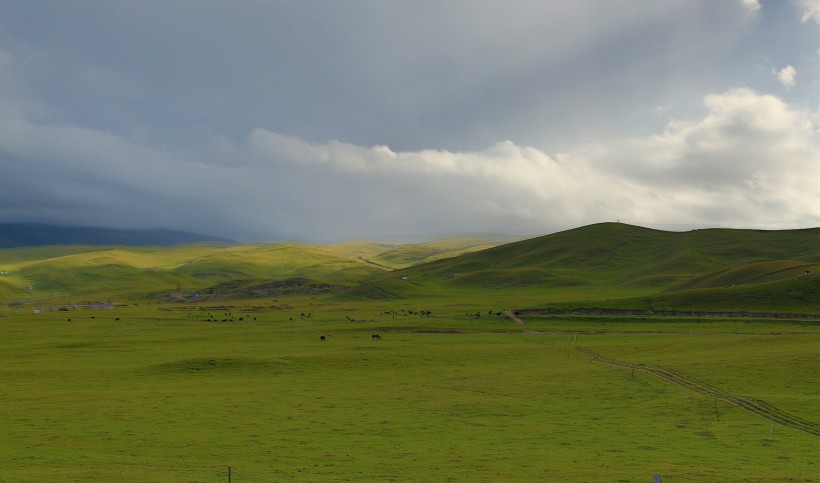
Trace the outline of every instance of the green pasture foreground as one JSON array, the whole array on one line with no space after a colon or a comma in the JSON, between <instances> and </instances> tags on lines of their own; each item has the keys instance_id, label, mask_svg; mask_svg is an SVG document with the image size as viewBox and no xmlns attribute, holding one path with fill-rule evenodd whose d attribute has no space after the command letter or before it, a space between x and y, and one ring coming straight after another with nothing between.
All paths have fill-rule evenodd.
<instances>
[{"instance_id":1,"label":"green pasture foreground","mask_svg":"<svg viewBox=\"0 0 820 483\"><path fill-rule=\"evenodd\" d=\"M169 305L34 314L26 308L0 310L3 347L0 362L0 481L228 481L228 466L233 481L385 481L650 481L658 473L665 481L820 481L820 437L775 424L735 407L648 375L594 363L574 347L582 345L615 360L668 367L705 381L729 393L758 398L805 420L820 422L818 325L775 321L673 321L651 324L640 320L533 318L525 320L529 333L504 316L467 316L468 307L440 305L429 318L403 313L401 303L317 304L305 300L286 308L245 311L240 307L201 310ZM200 315L217 312L235 322L206 322Z\"/></svg>"}]
</instances>

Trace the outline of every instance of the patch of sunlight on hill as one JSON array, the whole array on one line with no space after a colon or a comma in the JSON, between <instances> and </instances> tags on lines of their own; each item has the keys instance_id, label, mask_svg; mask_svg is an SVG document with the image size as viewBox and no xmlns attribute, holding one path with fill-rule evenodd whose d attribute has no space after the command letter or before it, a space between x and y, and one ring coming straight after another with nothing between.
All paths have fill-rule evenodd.
<instances>
[{"instance_id":1,"label":"patch of sunlight on hill","mask_svg":"<svg viewBox=\"0 0 820 483\"><path fill-rule=\"evenodd\" d=\"M360 240L349 241L332 245L318 245L317 247L337 256L357 259L373 265L388 269L399 269L440 259L453 257L482 250L522 239L516 236L487 234L483 235L463 235L439 238L425 242L407 243Z\"/></svg>"},{"instance_id":2,"label":"patch of sunlight on hill","mask_svg":"<svg viewBox=\"0 0 820 483\"><path fill-rule=\"evenodd\" d=\"M22 263L32 261L41 261L46 259L99 250L99 247L79 245L65 245L61 246L48 246L9 248L0 249L0 270L12 265L16 266Z\"/></svg>"},{"instance_id":3,"label":"patch of sunlight on hill","mask_svg":"<svg viewBox=\"0 0 820 483\"><path fill-rule=\"evenodd\" d=\"M364 267L376 271L363 261L333 254L321 247L284 243L280 244L251 245L232 247L189 262L179 267L178 271L202 278L213 279L240 278L254 279L327 276L345 270Z\"/></svg>"},{"instance_id":4,"label":"patch of sunlight on hill","mask_svg":"<svg viewBox=\"0 0 820 483\"><path fill-rule=\"evenodd\" d=\"M359 241L350 241L321 247L327 251L327 252L339 256L349 258L360 258L368 260L372 260L380 254L399 246L399 244L395 244L379 242Z\"/></svg>"},{"instance_id":5,"label":"patch of sunlight on hill","mask_svg":"<svg viewBox=\"0 0 820 483\"><path fill-rule=\"evenodd\" d=\"M63 250L43 251L48 255L54 255L40 258L27 257L23 260L8 265L11 270L19 270L23 268L38 265L49 265L56 269L65 269L75 267L85 267L111 264L129 266L142 269L172 269L191 260L202 257L219 250L219 248L203 246L187 246L183 247L162 248L158 247L144 248L108 247L94 247L90 250L83 250L78 253L63 254Z\"/></svg>"},{"instance_id":6,"label":"patch of sunlight on hill","mask_svg":"<svg viewBox=\"0 0 820 483\"><path fill-rule=\"evenodd\" d=\"M6 298L21 295L26 293L26 291L12 283L6 280L0 279L0 298Z\"/></svg>"},{"instance_id":7,"label":"patch of sunlight on hill","mask_svg":"<svg viewBox=\"0 0 820 483\"><path fill-rule=\"evenodd\" d=\"M477 236L461 236L442 238L421 243L407 244L393 247L378 254L372 259L377 263L397 269L431 262L444 259L452 258L493 248L506 243L519 240L519 237L496 235Z\"/></svg>"}]
</instances>

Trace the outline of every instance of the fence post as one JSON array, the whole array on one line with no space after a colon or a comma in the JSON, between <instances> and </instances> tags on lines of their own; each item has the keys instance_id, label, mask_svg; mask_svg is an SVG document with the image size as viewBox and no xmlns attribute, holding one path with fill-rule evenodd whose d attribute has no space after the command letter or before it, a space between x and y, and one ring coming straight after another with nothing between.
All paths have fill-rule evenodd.
<instances>
[{"instance_id":1,"label":"fence post","mask_svg":"<svg viewBox=\"0 0 820 483\"><path fill-rule=\"evenodd\" d=\"M228 483L231 483L231 468L229 465L228 470Z\"/></svg>"}]
</instances>

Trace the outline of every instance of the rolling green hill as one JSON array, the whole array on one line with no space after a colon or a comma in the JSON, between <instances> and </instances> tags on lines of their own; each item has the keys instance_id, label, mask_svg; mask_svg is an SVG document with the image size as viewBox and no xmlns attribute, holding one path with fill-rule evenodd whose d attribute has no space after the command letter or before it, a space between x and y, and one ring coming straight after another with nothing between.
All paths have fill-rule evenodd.
<instances>
[{"instance_id":1,"label":"rolling green hill","mask_svg":"<svg viewBox=\"0 0 820 483\"><path fill-rule=\"evenodd\" d=\"M106 293L110 296L142 296L159 292L195 291L215 286L215 292L225 293L220 284L239 281L243 287L268 286L268 282L305 279L307 283L334 284L340 287L350 286L374 277L389 269L386 263L401 267L413 263L412 257L400 260L396 253L417 253L419 260L456 255L500 243L503 238L479 237L460 237L407 245L363 241L349 242L333 245L311 245L292 243L272 243L227 246L213 245L183 245L171 247L142 247L67 245L0 249L0 272L5 272L0 289L0 300L26 296L37 297L78 294ZM249 293L269 293L270 289L250 288L246 290L229 289L226 293L245 296Z\"/></svg>"},{"instance_id":2,"label":"rolling green hill","mask_svg":"<svg viewBox=\"0 0 820 483\"><path fill-rule=\"evenodd\" d=\"M334 277L348 269L359 268L369 274L380 270L356 259L337 256L320 247L285 243L281 244L249 245L233 247L213 252L205 256L198 257L176 268L177 272L188 274L201 279L211 280L242 279L268 279L302 277Z\"/></svg>"},{"instance_id":3,"label":"rolling green hill","mask_svg":"<svg viewBox=\"0 0 820 483\"><path fill-rule=\"evenodd\" d=\"M408 268L400 272L401 276L431 278L453 285L470 285L492 287L531 285L593 285L612 284L641 287L648 286L657 291L693 282L699 276L759 262L770 263L758 269L767 272L784 270L784 278L789 270L820 262L820 229L768 231L714 229L683 232L666 232L618 223L602 223L509 244L474 253Z\"/></svg>"},{"instance_id":4,"label":"rolling green hill","mask_svg":"<svg viewBox=\"0 0 820 483\"><path fill-rule=\"evenodd\" d=\"M334 286L334 290L317 290L313 292L356 299L439 297L451 294L479 299L490 296L497 300L521 300L520 295L527 292L529 301L587 303L591 306L668 307L768 307L774 310L810 310L817 298L817 285L797 280L807 272L816 273L820 267L820 229L770 231L715 229L669 232L617 223L604 223L496 246L500 239L459 237L406 245L363 241L329 245L282 243L228 246L191 245L172 247L98 247L76 246L0 249L0 271L4 271L0 296L5 299L28 295L33 297L101 293L140 297L150 294L206 290L224 297L248 297L256 294L305 293L306 288L284 290L280 287Z\"/></svg>"},{"instance_id":5,"label":"rolling green hill","mask_svg":"<svg viewBox=\"0 0 820 483\"><path fill-rule=\"evenodd\" d=\"M18 258L6 254L2 268L10 274L5 277L6 284L20 288L26 286L32 287L30 294L40 296L96 293L142 295L163 291L202 289L225 281L248 279L287 279L295 277L305 277L350 282L371 276L376 272L383 270L360 260L333 255L322 248L289 244L270 244L223 247L193 245L168 248L150 247L131 248L125 247L102 247L94 249L15 249ZM34 255L39 252L46 258L38 259Z\"/></svg>"},{"instance_id":6,"label":"rolling green hill","mask_svg":"<svg viewBox=\"0 0 820 483\"><path fill-rule=\"evenodd\" d=\"M668 232L616 223L604 223L575 229L411 267L381 276L353 295L372 296L384 293L394 296L414 296L452 291L460 293L491 294L497 299L504 300L503 293L528 293L530 301L540 293L541 306L633 307L642 308L652 305L671 307L709 307L713 309L741 310L746 307L817 312L817 284L794 285L788 282L808 271L817 272L820 255L820 229L772 231L713 229L684 232Z\"/></svg>"}]
</instances>

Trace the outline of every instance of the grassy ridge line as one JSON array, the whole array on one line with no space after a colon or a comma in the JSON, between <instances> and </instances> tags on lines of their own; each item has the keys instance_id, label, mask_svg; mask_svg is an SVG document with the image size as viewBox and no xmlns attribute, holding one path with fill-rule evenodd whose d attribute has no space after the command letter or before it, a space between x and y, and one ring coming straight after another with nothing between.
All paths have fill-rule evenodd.
<instances>
[{"instance_id":1,"label":"grassy ridge line","mask_svg":"<svg viewBox=\"0 0 820 483\"><path fill-rule=\"evenodd\" d=\"M618 367L646 372L662 378L688 389L729 403L758 416L788 427L820 437L820 424L810 422L784 412L763 401L743 396L734 396L706 383L676 371L661 367L630 364L605 358L589 348L582 346L576 346L577 350L590 357L591 361Z\"/></svg>"}]
</instances>

